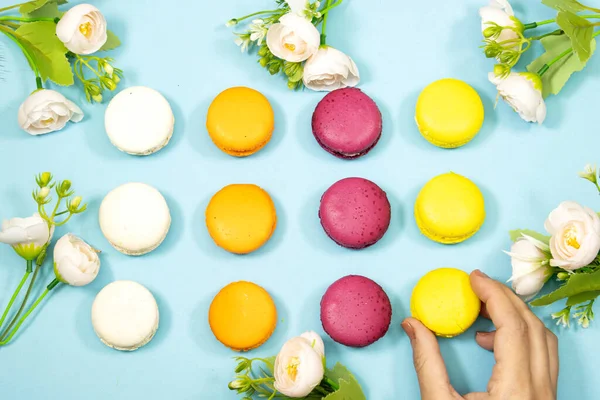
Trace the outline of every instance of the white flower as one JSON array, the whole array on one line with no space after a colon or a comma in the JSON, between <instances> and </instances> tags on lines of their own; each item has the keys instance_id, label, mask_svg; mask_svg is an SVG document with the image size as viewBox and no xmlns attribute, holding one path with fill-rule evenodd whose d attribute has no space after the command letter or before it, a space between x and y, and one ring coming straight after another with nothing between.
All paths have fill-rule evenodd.
<instances>
[{"instance_id":1,"label":"white flower","mask_svg":"<svg viewBox=\"0 0 600 400\"><path fill-rule=\"evenodd\" d=\"M0 231L0 242L8 244L12 246L16 253L25 259L30 261L36 259L41 252L45 244L51 239L54 229L50 229L48 224L37 212L33 216L25 218L14 218L9 220L5 220L2 225L2 231Z\"/></svg>"},{"instance_id":2,"label":"white flower","mask_svg":"<svg viewBox=\"0 0 600 400\"><path fill-rule=\"evenodd\" d=\"M95 7L89 4L80 4L72 8L65 13L57 24L56 29L56 35L65 45L68 50L76 54L80 54L84 55L94 53L99 50L107 41L107 23L105 18L101 12Z\"/></svg>"},{"instance_id":3,"label":"white flower","mask_svg":"<svg viewBox=\"0 0 600 400\"><path fill-rule=\"evenodd\" d=\"M526 235L522 235L512 246L511 251L506 253L511 256L512 272L512 276L510 279L514 291L527 300L534 297L542 288L552 274L552 270L549 266L549 247L544 243Z\"/></svg>"},{"instance_id":4,"label":"white flower","mask_svg":"<svg viewBox=\"0 0 600 400\"><path fill-rule=\"evenodd\" d=\"M61 94L52 90L42 89L31 94L21 105L18 112L18 121L21 128L31 135L37 135L49 133L63 129L67 122L80 122L83 118L83 112L78 106L66 98Z\"/></svg>"},{"instance_id":5,"label":"white flower","mask_svg":"<svg viewBox=\"0 0 600 400\"><path fill-rule=\"evenodd\" d=\"M514 16L514 12L511 6L507 0L491 0L489 5L484 7L480 8L479 13L482 20L481 29L483 33L488 28L497 25L501 27L508 27L513 28L523 33L524 28L521 22ZM519 36L515 30L511 29L503 29L500 34L495 40L498 42L514 39L519 39ZM517 43L515 43L516 48Z\"/></svg>"},{"instance_id":6,"label":"white flower","mask_svg":"<svg viewBox=\"0 0 600 400\"><path fill-rule=\"evenodd\" d=\"M554 210L550 214L544 225L546 230L552 235L550 242L550 249L552 256L551 265L568 270L574 270L588 265L597 257L600 250L600 219L594 211L575 202L567 201L562 203Z\"/></svg>"},{"instance_id":7,"label":"white flower","mask_svg":"<svg viewBox=\"0 0 600 400\"><path fill-rule=\"evenodd\" d=\"M311 90L320 91L330 91L342 88L356 86L360 80L358 68L352 59L342 52L334 48L327 46L322 46L317 53L309 58L304 67L303 81L305 86Z\"/></svg>"},{"instance_id":8,"label":"white flower","mask_svg":"<svg viewBox=\"0 0 600 400\"><path fill-rule=\"evenodd\" d=\"M527 72L519 73L511 72L506 78L498 77L493 73L489 73L489 80L497 87L498 95L512 107L519 115L524 120L528 122L537 122L541 125L546 117L546 106L542 94L542 83L539 75Z\"/></svg>"},{"instance_id":9,"label":"white flower","mask_svg":"<svg viewBox=\"0 0 600 400\"><path fill-rule=\"evenodd\" d=\"M249 26L249 31L251 32L250 37L250 41L256 41L258 46L262 46L261 45L269 29L265 26L263 19L257 19L252 21L252 22Z\"/></svg>"},{"instance_id":10,"label":"white flower","mask_svg":"<svg viewBox=\"0 0 600 400\"><path fill-rule=\"evenodd\" d=\"M294 398L299 398L307 396L322 381L324 374L324 368L321 355L312 347L312 342L303 337L295 337L286 342L277 356L274 365L274 375L275 381L274 386L277 391L287 396Z\"/></svg>"},{"instance_id":11,"label":"white flower","mask_svg":"<svg viewBox=\"0 0 600 400\"><path fill-rule=\"evenodd\" d=\"M292 12L280 17L279 23L271 25L268 31L266 40L268 47L272 54L281 59L291 62L301 62L306 60L318 51L320 43L320 33L312 23L307 19Z\"/></svg>"},{"instance_id":12,"label":"white flower","mask_svg":"<svg viewBox=\"0 0 600 400\"><path fill-rule=\"evenodd\" d=\"M584 169L584 171L578 173L579 177L590 181L593 183L597 183L597 178L598 174L596 165L587 164Z\"/></svg>"},{"instance_id":13,"label":"white flower","mask_svg":"<svg viewBox=\"0 0 600 400\"><path fill-rule=\"evenodd\" d=\"M247 51L249 47L250 43L250 38L245 36L244 37L240 36L234 40L234 41L237 46L239 46L242 53Z\"/></svg>"},{"instance_id":14,"label":"white flower","mask_svg":"<svg viewBox=\"0 0 600 400\"><path fill-rule=\"evenodd\" d=\"M322 339L316 332L312 331L308 331L300 335L300 337L307 339L310 343L313 348L322 358L325 356L325 352L324 343Z\"/></svg>"},{"instance_id":15,"label":"white flower","mask_svg":"<svg viewBox=\"0 0 600 400\"><path fill-rule=\"evenodd\" d=\"M83 286L89 284L97 277L100 267L100 261L96 250L79 238L69 233L65 235L57 241L54 250L54 268L55 274L59 281L74 286Z\"/></svg>"}]
</instances>

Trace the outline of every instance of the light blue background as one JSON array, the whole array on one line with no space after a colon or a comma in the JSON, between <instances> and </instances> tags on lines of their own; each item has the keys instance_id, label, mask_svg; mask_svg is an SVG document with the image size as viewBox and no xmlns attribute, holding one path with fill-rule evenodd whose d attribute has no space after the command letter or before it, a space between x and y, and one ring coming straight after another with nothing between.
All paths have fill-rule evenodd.
<instances>
[{"instance_id":1,"label":"light blue background","mask_svg":"<svg viewBox=\"0 0 600 400\"><path fill-rule=\"evenodd\" d=\"M274 336L251 356L275 355L286 339L310 329L324 334L319 319L319 300L330 283L347 274L363 274L382 284L392 301L394 316L389 333L377 343L365 349L348 349L326 338L327 359L344 363L357 375L369 400L416 399L419 393L409 344L399 325L408 312L411 289L422 274L437 267L452 266L469 271L478 268L505 282L511 274L509 258L500 252L510 246L507 231L518 226L541 230L547 214L563 200L576 200L598 210L600 202L593 186L575 176L585 163L599 161L597 149L600 144L597 125L600 59L596 55L585 72L574 77L560 96L548 100L548 118L543 126L526 124L502 102L494 112L495 88L486 80L493 63L481 55L478 9L486 0L434 1L348 0L331 14L329 43L352 55L361 70L361 88L377 101L384 116L384 138L368 156L355 161L340 161L322 150L311 135L311 112L323 95L307 91L295 93L258 66L255 56L241 55L224 23L230 18L273 6L273 1L99 1L95 1L124 45L111 55L127 75L120 87L145 84L162 92L171 103L176 117L176 131L169 146L153 156L139 158L123 154L111 145L102 127L105 105L87 105L79 88L59 89L85 109L85 121L54 134L34 138L20 130L16 121L18 107L33 88L34 79L17 47L2 37L0 50L7 59L0 76L0 218L31 215L35 208L30 196L36 172L50 170L60 179L69 178L89 203L89 211L56 232L56 239L69 230L103 250L99 279L85 288L60 287L44 304L9 347L0 348L0 397L4 399L235 399L226 387L234 372L233 353L215 340L207 325L207 312L211 299L221 287L235 280L251 280L263 286L274 296L281 319ZM145 182L158 188L168 200L173 220L171 231L161 248L140 258L127 257L112 249L99 230L97 210L106 192L131 180ZM372 248L354 252L338 247L323 233L316 215L320 196L330 184L349 175L372 179L388 192L394 216L385 238ZM472 239L455 247L436 244L420 235L411 213L418 189L432 177L451 170L469 177L483 189L488 216L482 230ZM248 256L232 256L214 245L205 229L204 211L210 196L230 183L254 183L266 188L275 200L280 221L273 238L264 248ZM467 80L482 94L487 119L479 136L464 148L443 151L421 138L412 117L418 92L430 82L446 76ZM157 336L148 346L134 353L120 353L102 345L95 335L90 322L90 307L97 292L111 281L128 278L144 284L154 293L160 305L161 323ZM271 101L276 113L276 130L269 146L252 157L238 160L222 153L210 142L204 126L207 107L217 93L236 84L260 89ZM589 329L554 330L560 337L561 372L558 397L562 399L597 399L599 361L596 351L600 333L600 320ZM463 336L440 342L453 384L460 392L484 390L493 367L493 355L477 347L472 337L476 329L490 329L490 323L481 320ZM24 264L7 245L0 247L0 304L4 307L23 272ZM525 22L550 18L554 12L534 2L520 0L514 7ZM561 306L536 311L552 327L548 314ZM52 279L48 262L41 281Z\"/></svg>"}]
</instances>

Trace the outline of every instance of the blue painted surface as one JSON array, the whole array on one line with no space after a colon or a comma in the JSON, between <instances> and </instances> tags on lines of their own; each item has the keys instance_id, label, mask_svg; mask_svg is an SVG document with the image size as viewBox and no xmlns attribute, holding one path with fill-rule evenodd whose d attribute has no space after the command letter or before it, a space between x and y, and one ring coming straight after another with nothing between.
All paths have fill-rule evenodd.
<instances>
[{"instance_id":1,"label":"blue painted surface","mask_svg":"<svg viewBox=\"0 0 600 400\"><path fill-rule=\"evenodd\" d=\"M382 284L393 302L394 316L388 336L366 349L349 349L325 339L329 361L343 361L360 379L370 400L417 399L418 391L409 344L399 325L408 312L410 291L420 276L432 269L449 265L469 271L478 267L504 282L510 275L510 262L500 251L511 246L506 231L520 226L541 230L547 214L562 200L576 200L599 210L599 199L592 186L575 176L586 162L597 162L600 137L594 124L600 81L595 73L600 65L597 55L584 73L575 76L559 97L548 100L548 121L542 126L524 124L503 102L494 112L495 89L486 80L492 63L481 55L478 9L484 0L414 2L349 0L332 14L328 42L352 55L362 72L361 88L378 102L384 117L384 138L368 156L351 162L338 160L319 148L310 131L311 112L323 94L289 92L284 83L260 68L254 57L240 54L223 22L233 17L271 6L272 1L222 1L132 2L95 0L125 45L112 54L127 75L120 87L145 84L162 92L171 103L176 117L175 134L169 146L153 156L138 158L121 153L111 145L103 129L104 105L87 105L79 88L59 89L84 108L86 120L59 133L33 138L21 131L15 120L20 103L32 89L33 77L18 50L3 37L0 41L6 64L0 79L0 218L32 214L33 174L46 170L73 181L76 190L89 201L89 210L66 227L102 250L102 272L92 285L82 288L63 287L51 296L10 347L0 348L0 397L4 399L235 399L226 386L233 374L233 353L214 340L207 323L207 310L214 293L233 280L251 280L265 287L275 298L281 320L273 337L252 356L274 355L287 338L311 329L323 333L319 320L319 300L330 282L350 273L363 274ZM112 249L100 232L97 219L99 203L109 190L129 181L141 181L157 187L167 198L174 219L170 234L159 250L139 258L126 257ZM388 192L393 209L392 225L380 244L358 252L341 249L325 236L316 214L321 193L334 182L349 175L372 179ZM204 210L211 195L228 183L258 183L272 194L281 220L272 240L260 251L240 258L215 247L204 226ZM469 177L483 189L488 215L484 228L472 239L458 246L442 246L420 236L411 212L418 189L432 177L451 170ZM421 138L412 117L418 92L431 81L445 77L464 79L480 92L486 108L486 124L472 143L458 150L437 149ZM154 341L135 353L120 353L102 345L91 328L90 311L94 296L103 286L116 279L131 279L146 285L156 296L161 310L161 327ZM274 104L277 125L272 142L261 152L246 159L234 159L215 148L205 131L205 112L213 97L226 87L245 84L263 92ZM555 330L560 338L561 369L559 399L595 399L599 388L595 378L600 362L594 352L600 335L598 322L589 329ZM484 390L493 365L493 356L476 346L473 339L475 329L489 329L490 323L482 321L459 338L440 341L453 383L460 392ZM5 305L25 266L9 247L0 247L0 304ZM554 13L540 5L521 0L514 7L524 21L548 19ZM559 306L536 311L551 326L548 314ZM51 269L47 264L42 281L51 280Z\"/></svg>"}]
</instances>

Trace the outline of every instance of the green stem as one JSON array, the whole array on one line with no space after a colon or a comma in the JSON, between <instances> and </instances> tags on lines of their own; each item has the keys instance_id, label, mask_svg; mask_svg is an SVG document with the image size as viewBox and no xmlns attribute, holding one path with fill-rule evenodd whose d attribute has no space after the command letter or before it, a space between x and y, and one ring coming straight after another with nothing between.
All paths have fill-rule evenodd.
<instances>
[{"instance_id":1,"label":"green stem","mask_svg":"<svg viewBox=\"0 0 600 400\"><path fill-rule=\"evenodd\" d=\"M73 214L69 214L69 216L64 220L61 222L53 224L58 227L66 224L71 218Z\"/></svg>"},{"instance_id":2,"label":"green stem","mask_svg":"<svg viewBox=\"0 0 600 400\"><path fill-rule=\"evenodd\" d=\"M538 73L541 76L547 72L551 66L560 60L564 57L572 53L573 52L573 48L569 48L554 58L554 59L547 63L542 66ZM592 37L596 37L596 36L600 35L600 30L596 32L595 32Z\"/></svg>"},{"instance_id":3,"label":"green stem","mask_svg":"<svg viewBox=\"0 0 600 400\"><path fill-rule=\"evenodd\" d=\"M51 215L49 218L52 222L53 221L55 216L62 201L63 197L59 195L58 198L58 199Z\"/></svg>"},{"instance_id":4,"label":"green stem","mask_svg":"<svg viewBox=\"0 0 600 400\"><path fill-rule=\"evenodd\" d=\"M40 73L37 65L34 58L26 47L20 42L19 37L16 33L12 31L8 28L4 26L0 25L0 32L4 32L11 40L17 44L24 54L28 60L30 65L33 70L36 77L36 85L37 89L43 89L42 81Z\"/></svg>"},{"instance_id":5,"label":"green stem","mask_svg":"<svg viewBox=\"0 0 600 400\"><path fill-rule=\"evenodd\" d=\"M37 264L32 278L24 298L22 303L17 313L13 318L9 325L0 336L0 341L4 339L16 322L23 311L25 307L27 301L31 293L34 284L42 264Z\"/></svg>"},{"instance_id":6,"label":"green stem","mask_svg":"<svg viewBox=\"0 0 600 400\"><path fill-rule=\"evenodd\" d=\"M59 212L55 214L55 217L60 216L69 212L69 210L65 210L60 212Z\"/></svg>"},{"instance_id":7,"label":"green stem","mask_svg":"<svg viewBox=\"0 0 600 400\"><path fill-rule=\"evenodd\" d=\"M334 381L327 377L325 377L324 380L327 384L331 386L335 391L339 390L340 387L339 387L338 383L334 382Z\"/></svg>"},{"instance_id":8,"label":"green stem","mask_svg":"<svg viewBox=\"0 0 600 400\"><path fill-rule=\"evenodd\" d=\"M75 55L79 62L81 63L87 67L99 78L101 78L101 76L95 69L91 67L87 61L82 57L79 55L77 54Z\"/></svg>"},{"instance_id":9,"label":"green stem","mask_svg":"<svg viewBox=\"0 0 600 400\"><path fill-rule=\"evenodd\" d=\"M33 22L50 21L54 22L56 20L53 18L28 18L24 17L8 16L0 16L0 21L10 21L29 22Z\"/></svg>"},{"instance_id":10,"label":"green stem","mask_svg":"<svg viewBox=\"0 0 600 400\"><path fill-rule=\"evenodd\" d=\"M27 263L28 266L26 272L17 288L13 294L0 320L0 327L2 326L13 304L25 283L31 273L31 269L32 261L28 260Z\"/></svg>"},{"instance_id":11,"label":"green stem","mask_svg":"<svg viewBox=\"0 0 600 400\"><path fill-rule=\"evenodd\" d=\"M277 13L282 11L281 9L277 9L275 10L267 10L255 12L242 17L236 18L234 18L232 19L238 22L242 21L257 15L268 14Z\"/></svg>"},{"instance_id":12,"label":"green stem","mask_svg":"<svg viewBox=\"0 0 600 400\"><path fill-rule=\"evenodd\" d=\"M0 21L0 25L3 25L7 27L11 28L15 30L19 28L21 25L18 24L13 22L6 21L2 21L1 23Z\"/></svg>"},{"instance_id":13,"label":"green stem","mask_svg":"<svg viewBox=\"0 0 600 400\"><path fill-rule=\"evenodd\" d=\"M56 279L55 279L47 286L46 290L42 294L23 316L8 337L0 342L0 346L5 345L10 342L10 341L14 336L17 332L23 323L29 316L38 306L52 289L57 286L60 282Z\"/></svg>"},{"instance_id":14,"label":"green stem","mask_svg":"<svg viewBox=\"0 0 600 400\"><path fill-rule=\"evenodd\" d=\"M547 20L525 24L524 25L524 30L533 29L537 27L553 23L557 22L556 21L556 19L549 19ZM587 19L591 19L600 18L600 14L590 14L588 15L580 15L580 17Z\"/></svg>"},{"instance_id":15,"label":"green stem","mask_svg":"<svg viewBox=\"0 0 600 400\"><path fill-rule=\"evenodd\" d=\"M327 25L329 14L325 10L326 10L330 9L332 0L327 0L324 10L320 13L322 13L323 17L322 27L322 31L320 37L320 42L321 46L327 45L326 44L326 33Z\"/></svg>"},{"instance_id":16,"label":"green stem","mask_svg":"<svg viewBox=\"0 0 600 400\"><path fill-rule=\"evenodd\" d=\"M25 3L16 4L14 5L2 8L0 8L0 13L3 12L19 7L28 3L29 2L25 2Z\"/></svg>"},{"instance_id":17,"label":"green stem","mask_svg":"<svg viewBox=\"0 0 600 400\"><path fill-rule=\"evenodd\" d=\"M331 5L327 5L325 8L320 11L322 13L320 14L326 15L328 12L342 4L343 0L338 0L337 2Z\"/></svg>"},{"instance_id":18,"label":"green stem","mask_svg":"<svg viewBox=\"0 0 600 400\"><path fill-rule=\"evenodd\" d=\"M551 36L559 36L565 33L564 32L562 29L557 29L557 30L550 32L547 33L542 35L530 37L529 39L532 40L540 40L546 37Z\"/></svg>"}]
</instances>

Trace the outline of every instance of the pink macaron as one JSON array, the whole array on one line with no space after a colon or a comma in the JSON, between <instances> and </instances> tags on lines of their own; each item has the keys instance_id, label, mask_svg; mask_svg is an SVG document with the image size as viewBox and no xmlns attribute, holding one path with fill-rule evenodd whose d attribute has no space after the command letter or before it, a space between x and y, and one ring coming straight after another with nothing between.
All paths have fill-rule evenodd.
<instances>
[{"instance_id":1,"label":"pink macaron","mask_svg":"<svg viewBox=\"0 0 600 400\"><path fill-rule=\"evenodd\" d=\"M322 196L319 211L321 223L327 235L338 244L344 247L354 249L361 249L373 245L383 237L389 226L391 218L391 207L386 194L378 185L366 179L353 177L340 180L331 186Z\"/></svg>"},{"instance_id":2,"label":"pink macaron","mask_svg":"<svg viewBox=\"0 0 600 400\"><path fill-rule=\"evenodd\" d=\"M312 119L312 129L315 137L321 147L338 158L349 159L357 158L366 154L375 146L381 137L382 129L382 115L376 103L359 89L353 88L345 88L332 91L321 100L314 111Z\"/></svg>"},{"instance_id":3,"label":"pink macaron","mask_svg":"<svg viewBox=\"0 0 600 400\"><path fill-rule=\"evenodd\" d=\"M365 347L375 342L384 336L387 332L391 323L392 309L390 301L382 287L372 280L362 276L350 275L336 281L328 288L321 301L321 319L324 330L333 340L341 344L352 347Z\"/></svg>"}]
</instances>

